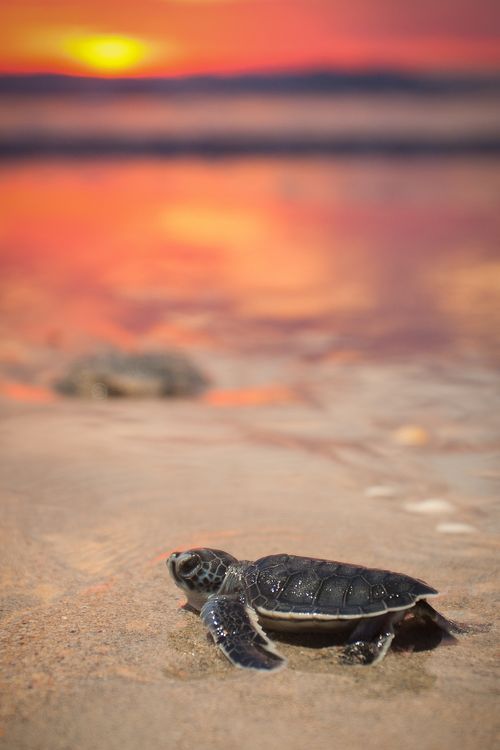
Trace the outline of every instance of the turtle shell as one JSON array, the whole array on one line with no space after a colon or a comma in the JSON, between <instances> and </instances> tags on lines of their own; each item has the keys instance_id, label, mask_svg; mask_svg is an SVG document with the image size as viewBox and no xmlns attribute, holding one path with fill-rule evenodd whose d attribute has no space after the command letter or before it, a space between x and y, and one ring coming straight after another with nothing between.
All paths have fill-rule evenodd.
<instances>
[{"instance_id":1,"label":"turtle shell","mask_svg":"<svg viewBox=\"0 0 500 750\"><path fill-rule=\"evenodd\" d=\"M247 600L259 613L273 619L336 620L375 616L384 612L402 610L412 607L420 599L436 595L437 591L418 579L388 571L332 561L279 554L262 558L249 565L244 575Z\"/></svg>"}]
</instances>

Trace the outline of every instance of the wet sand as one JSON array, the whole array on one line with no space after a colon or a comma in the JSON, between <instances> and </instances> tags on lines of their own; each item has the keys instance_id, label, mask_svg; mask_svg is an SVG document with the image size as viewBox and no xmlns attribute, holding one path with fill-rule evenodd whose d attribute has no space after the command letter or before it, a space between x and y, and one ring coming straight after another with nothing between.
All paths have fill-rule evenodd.
<instances>
[{"instance_id":1,"label":"wet sand","mask_svg":"<svg viewBox=\"0 0 500 750\"><path fill-rule=\"evenodd\" d=\"M43 404L1 401L2 588L3 592L1 746L14 750L177 748L330 748L493 749L499 728L497 607L499 589L498 572L500 407L497 374L476 362L369 365L354 361L305 364L251 360L213 365L216 380L230 389L197 401L59 401ZM217 546L245 559L280 552L318 556L399 570L427 581L444 593L435 605L450 619L493 625L487 632L463 637L457 646L433 648L433 639L417 638L390 652L382 664L373 668L343 667L338 662L339 646L327 640L275 637L289 667L277 674L263 675L235 670L209 643L196 615L182 608L183 597L168 578L164 560L172 550L199 545ZM243 374L253 396L231 391Z\"/></svg>"}]
</instances>

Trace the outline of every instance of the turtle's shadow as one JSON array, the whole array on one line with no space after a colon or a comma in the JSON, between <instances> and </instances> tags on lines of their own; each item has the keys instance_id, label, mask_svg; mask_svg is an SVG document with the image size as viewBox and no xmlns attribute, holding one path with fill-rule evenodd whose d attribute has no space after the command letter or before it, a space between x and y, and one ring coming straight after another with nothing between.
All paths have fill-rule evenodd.
<instances>
[{"instance_id":1,"label":"turtle's shadow","mask_svg":"<svg viewBox=\"0 0 500 750\"><path fill-rule=\"evenodd\" d=\"M443 642L447 645L455 640L446 637L440 628L432 623L412 622L404 622L396 628L395 637L391 645L395 650L416 652L432 650ZM271 635L273 640L283 643L315 649L345 645L349 635L349 631L335 632L306 632L300 633L273 631Z\"/></svg>"}]
</instances>

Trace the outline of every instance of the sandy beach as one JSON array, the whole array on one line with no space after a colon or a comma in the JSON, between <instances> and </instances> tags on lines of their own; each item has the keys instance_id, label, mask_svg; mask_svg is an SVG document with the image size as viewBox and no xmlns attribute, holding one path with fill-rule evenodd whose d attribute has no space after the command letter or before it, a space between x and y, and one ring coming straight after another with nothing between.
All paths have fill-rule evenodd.
<instances>
[{"instance_id":1,"label":"sandy beach","mask_svg":"<svg viewBox=\"0 0 500 750\"><path fill-rule=\"evenodd\" d=\"M498 574L499 398L496 372L474 360L371 363L356 361L295 362L248 357L211 363L225 389L191 401L90 401L59 399L51 403L1 401L2 585L3 592L1 746L13 750L176 748L327 748L490 749L498 739ZM278 674L264 675L234 669L209 642L197 615L182 608L183 598L168 577L164 561L172 550L204 545L220 547L245 560L280 552L331 558L402 571L425 580L443 592L436 605L450 619L493 626L486 632L462 637L457 646L445 647L418 638L400 643L379 666L347 668L338 663L339 646L326 638L274 637L289 666ZM234 390L244 371L247 391Z\"/></svg>"}]
</instances>

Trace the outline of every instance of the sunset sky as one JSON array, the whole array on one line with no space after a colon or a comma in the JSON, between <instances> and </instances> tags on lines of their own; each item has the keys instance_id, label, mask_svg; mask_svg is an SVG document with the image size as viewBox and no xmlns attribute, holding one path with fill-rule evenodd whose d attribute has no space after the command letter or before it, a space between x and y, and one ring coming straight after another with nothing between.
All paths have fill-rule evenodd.
<instances>
[{"instance_id":1,"label":"sunset sky","mask_svg":"<svg viewBox=\"0 0 500 750\"><path fill-rule=\"evenodd\" d=\"M500 69L500 15L497 1L425 0L410 3L398 0L140 0L5 0L0 11L0 72L55 72L82 75L173 75L217 72L236 73L252 70L271 70L319 67L385 67L424 70L490 71Z\"/></svg>"}]
</instances>

